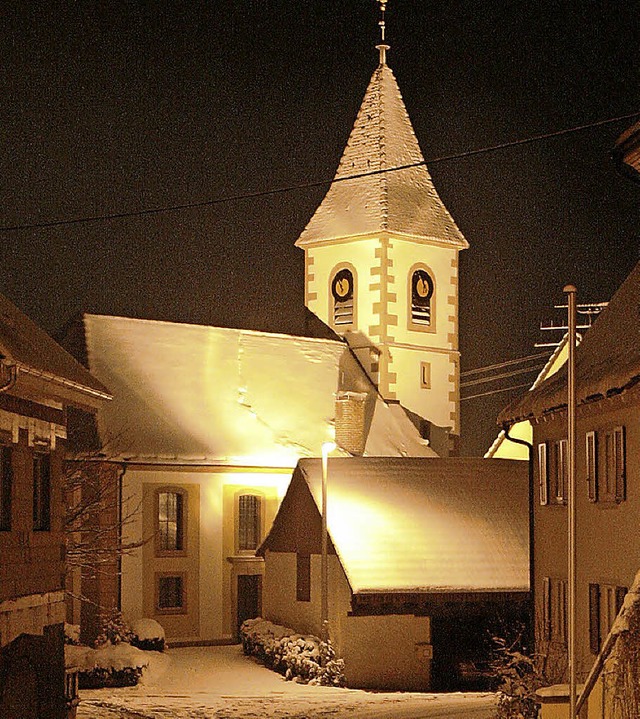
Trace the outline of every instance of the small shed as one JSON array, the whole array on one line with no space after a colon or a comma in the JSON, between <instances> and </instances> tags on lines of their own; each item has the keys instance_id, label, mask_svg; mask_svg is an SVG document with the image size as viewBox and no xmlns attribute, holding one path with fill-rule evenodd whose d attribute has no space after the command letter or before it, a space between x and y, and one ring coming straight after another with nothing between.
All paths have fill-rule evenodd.
<instances>
[{"instance_id":1,"label":"small shed","mask_svg":"<svg viewBox=\"0 0 640 719\"><path fill-rule=\"evenodd\" d=\"M344 659L348 686L413 690L461 688L482 656L490 631L500 631L499 623L526 616L529 593L528 477L526 464L515 460L491 460L476 458L366 458L330 458L328 467L327 516L329 539L329 631L338 655ZM321 496L322 474L320 459L301 459L271 529L257 553L265 558L263 608L265 618L303 632L320 633L321 575Z\"/></svg>"}]
</instances>

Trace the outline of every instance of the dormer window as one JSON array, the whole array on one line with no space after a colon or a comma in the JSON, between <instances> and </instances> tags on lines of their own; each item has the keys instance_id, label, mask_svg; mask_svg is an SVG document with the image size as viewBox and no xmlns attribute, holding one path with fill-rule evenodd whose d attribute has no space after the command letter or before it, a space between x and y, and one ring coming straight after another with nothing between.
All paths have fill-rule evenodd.
<instances>
[{"instance_id":1,"label":"dormer window","mask_svg":"<svg viewBox=\"0 0 640 719\"><path fill-rule=\"evenodd\" d=\"M337 271L334 276L331 285L331 290L333 301L333 325L338 328L350 326L354 324L354 310L355 304L354 277L353 273L350 269L345 267Z\"/></svg>"},{"instance_id":2,"label":"dormer window","mask_svg":"<svg viewBox=\"0 0 640 719\"><path fill-rule=\"evenodd\" d=\"M431 327L433 323L433 310L432 303L434 292L434 283L432 278L426 268L419 268L414 270L411 276L411 305L410 309L411 315L411 323L415 325L426 327Z\"/></svg>"}]
</instances>

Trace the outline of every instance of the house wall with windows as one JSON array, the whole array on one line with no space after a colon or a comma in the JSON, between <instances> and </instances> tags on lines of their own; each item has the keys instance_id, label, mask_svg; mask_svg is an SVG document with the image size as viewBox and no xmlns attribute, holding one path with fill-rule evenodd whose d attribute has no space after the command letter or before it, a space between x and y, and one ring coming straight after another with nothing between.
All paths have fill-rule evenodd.
<instances>
[{"instance_id":1,"label":"house wall with windows","mask_svg":"<svg viewBox=\"0 0 640 719\"><path fill-rule=\"evenodd\" d=\"M65 593L65 483L64 460L69 406L83 407L88 413L95 412L101 402L110 398L107 389L4 297L0 295L0 717L8 719L35 717L62 719L73 713L76 702L74 672L66 673L64 649Z\"/></svg>"},{"instance_id":2,"label":"house wall with windows","mask_svg":"<svg viewBox=\"0 0 640 719\"><path fill-rule=\"evenodd\" d=\"M123 499L142 497L140 511L134 512L126 530L131 538L140 537L146 541L141 549L122 558L122 585L121 608L126 618L150 617L155 619L164 627L168 641L175 643L200 641L221 642L236 640L239 616L244 610L253 617L260 613L263 567L263 560L255 557L255 552L270 526L290 478L290 473L273 469L240 471L236 468L153 466L132 465L124 476Z\"/></svg>"},{"instance_id":3,"label":"house wall with windows","mask_svg":"<svg viewBox=\"0 0 640 719\"><path fill-rule=\"evenodd\" d=\"M634 391L579 408L577 417L576 498L577 517L577 609L578 667L582 673L588 671L621 605L625 593L637 571L637 558L640 554L640 535L637 530L640 519L640 466L631 459L640 453L640 392ZM566 440L566 413L557 413L552 417L534 424L536 494L534 516L536 627L543 641L551 641L557 651L566 648L567 515L566 498L566 468L561 449Z\"/></svg>"},{"instance_id":4,"label":"house wall with windows","mask_svg":"<svg viewBox=\"0 0 640 719\"><path fill-rule=\"evenodd\" d=\"M635 460L640 450L640 346L638 342L638 313L632 310L640 305L640 267L638 263L584 337L575 353L577 444L576 448L577 578L577 670L584 676L590 668L636 573L640 548L640 468ZM567 513L566 497L567 374L566 366L506 408L499 416L499 422L511 425L528 420L533 426L535 493L533 513L534 585L538 641L561 654L566 651Z\"/></svg>"}]
</instances>

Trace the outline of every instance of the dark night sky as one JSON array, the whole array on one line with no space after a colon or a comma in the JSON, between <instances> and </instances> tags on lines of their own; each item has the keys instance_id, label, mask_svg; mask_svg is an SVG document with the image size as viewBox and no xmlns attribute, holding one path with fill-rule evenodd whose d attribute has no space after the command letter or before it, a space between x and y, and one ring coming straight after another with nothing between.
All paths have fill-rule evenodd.
<instances>
[{"instance_id":1,"label":"dark night sky","mask_svg":"<svg viewBox=\"0 0 640 719\"><path fill-rule=\"evenodd\" d=\"M127 2L19 2L3 6L0 36L0 132L2 136L0 227L123 212L200 201L332 178L377 57L377 4L372 0ZM485 0L389 0L387 19L390 61L427 160L632 113L638 109L638 3L634 0ZM37 230L1 232L0 290L51 333L80 311L296 332L303 298L303 253L293 245L327 188L319 187L197 209ZM563 284L575 282L582 302L608 299L637 260L640 187L618 175L609 158L610 147L630 120L527 145L429 165L437 189L472 247L461 257L460 330L463 370L531 354L539 323L562 298ZM510 398L508 393L463 404L463 449L482 453L494 434L495 414Z\"/></svg>"}]
</instances>

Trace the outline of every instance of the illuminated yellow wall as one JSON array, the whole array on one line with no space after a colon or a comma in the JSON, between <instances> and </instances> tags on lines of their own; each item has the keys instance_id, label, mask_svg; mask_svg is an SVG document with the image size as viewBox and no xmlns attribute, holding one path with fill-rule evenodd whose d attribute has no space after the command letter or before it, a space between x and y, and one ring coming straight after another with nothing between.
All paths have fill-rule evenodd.
<instances>
[{"instance_id":1,"label":"illuminated yellow wall","mask_svg":"<svg viewBox=\"0 0 640 719\"><path fill-rule=\"evenodd\" d=\"M123 493L126 508L134 509L142 497L141 511L135 512L125 531L124 541L141 536L149 540L143 547L122 559L122 611L128 621L146 617L154 618L164 627L169 641L229 641L233 639L236 595L232 581L237 573L262 573L261 561L248 566L246 561L239 566L227 559L235 556L235 516L233 499L238 490L254 491L265 499L262 530L263 536L267 533L290 480L288 471L259 470L239 471L233 468L182 469L160 468L128 468L123 480ZM187 541L184 556L157 557L154 538L156 527L155 493L160 488L175 488L187 492ZM186 611L174 615L156 612L156 588L158 572L179 573L185 577L187 592Z\"/></svg>"},{"instance_id":2,"label":"illuminated yellow wall","mask_svg":"<svg viewBox=\"0 0 640 719\"><path fill-rule=\"evenodd\" d=\"M349 616L351 608L351 595L347 579L337 557L333 554L329 558L329 614L330 636L338 656L345 659L345 676L349 687L423 690L429 687L431 662L428 657L431 637L429 617L416 617L412 615L393 615L362 617ZM267 551L265 559L264 598L264 617L272 622L289 627L300 633L320 634L320 555L311 555L311 602L299 602L296 598L296 555L292 553Z\"/></svg>"},{"instance_id":3,"label":"illuminated yellow wall","mask_svg":"<svg viewBox=\"0 0 640 719\"><path fill-rule=\"evenodd\" d=\"M383 235L321 242L305 249L306 263L306 305L325 322L333 327L331 281L337 268L348 265L355 273L356 306L354 330L365 336L380 349L379 372L373 377L385 399L397 400L408 409L440 426L452 427L455 434L459 434L458 278L458 250L439 243L428 243L414 238ZM418 329L410 321L410 277L417 264L426 267L435 282L433 326ZM429 364L430 386L423 385L422 363ZM333 328L344 334L345 328Z\"/></svg>"}]
</instances>

